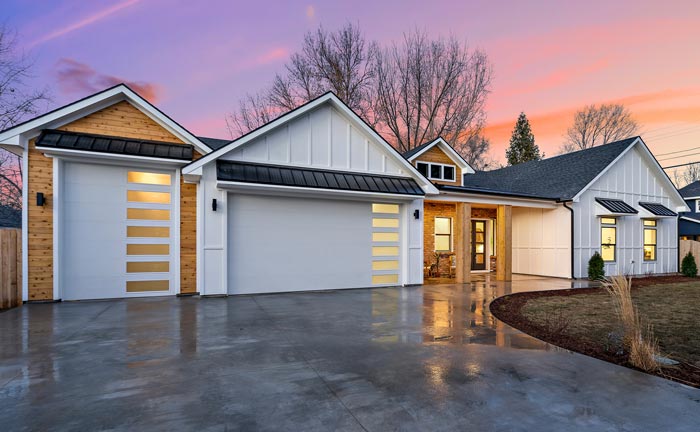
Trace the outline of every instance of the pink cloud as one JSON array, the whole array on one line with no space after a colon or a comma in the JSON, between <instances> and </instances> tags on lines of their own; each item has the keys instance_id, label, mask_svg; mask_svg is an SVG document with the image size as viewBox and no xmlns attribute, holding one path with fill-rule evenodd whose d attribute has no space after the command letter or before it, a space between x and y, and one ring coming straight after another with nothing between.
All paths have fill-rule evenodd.
<instances>
[{"instance_id":1,"label":"pink cloud","mask_svg":"<svg viewBox=\"0 0 700 432\"><path fill-rule=\"evenodd\" d=\"M29 43L28 47L32 47L46 42L52 40L90 25L102 20L119 11L140 2L140 0L126 0L82 19L45 35Z\"/></svg>"},{"instance_id":2,"label":"pink cloud","mask_svg":"<svg viewBox=\"0 0 700 432\"><path fill-rule=\"evenodd\" d=\"M282 47L277 47L279 48L274 48L251 60L245 63L245 66L249 67L253 67L260 66L275 62L284 59L288 57L289 53L287 49Z\"/></svg>"},{"instance_id":3,"label":"pink cloud","mask_svg":"<svg viewBox=\"0 0 700 432\"><path fill-rule=\"evenodd\" d=\"M131 81L120 77L104 74L98 72L88 65L69 58L61 58L56 64L55 73L61 93L73 95L76 94L81 95L98 92L114 85L121 83L126 84L140 95L152 103L156 103L162 95L162 88L156 84L142 81Z\"/></svg>"}]
</instances>

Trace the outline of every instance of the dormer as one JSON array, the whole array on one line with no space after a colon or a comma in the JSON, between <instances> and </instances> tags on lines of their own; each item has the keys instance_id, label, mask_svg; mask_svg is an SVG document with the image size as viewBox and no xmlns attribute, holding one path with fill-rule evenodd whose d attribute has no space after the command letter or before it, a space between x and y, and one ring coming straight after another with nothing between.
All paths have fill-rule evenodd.
<instances>
[{"instance_id":1,"label":"dormer","mask_svg":"<svg viewBox=\"0 0 700 432\"><path fill-rule=\"evenodd\" d=\"M438 138L430 142L425 143L403 154L406 158L420 173L433 182L439 184L457 186L463 186L463 174L474 174L474 170L459 153L442 138Z\"/></svg>"}]
</instances>

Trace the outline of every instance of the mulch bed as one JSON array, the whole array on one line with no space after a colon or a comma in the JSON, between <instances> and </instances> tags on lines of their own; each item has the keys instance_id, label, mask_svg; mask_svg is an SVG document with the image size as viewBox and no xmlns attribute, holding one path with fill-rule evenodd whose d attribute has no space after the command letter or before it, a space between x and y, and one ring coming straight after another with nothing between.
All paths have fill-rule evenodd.
<instances>
[{"instance_id":1,"label":"mulch bed","mask_svg":"<svg viewBox=\"0 0 700 432\"><path fill-rule=\"evenodd\" d=\"M493 300L489 307L491 312L495 317L509 325L529 335L556 346L599 359L641 371L630 364L626 354L619 354L607 351L602 344L567 335L559 331L534 323L521 313L523 308L530 300L546 297L563 297L606 292L601 287L548 291L526 292L507 295ZM680 362L679 365L661 368L658 372L653 374L694 387L700 388L700 370L698 366ZM670 275L638 278L634 278L632 290L654 285L661 285L697 281L683 276Z\"/></svg>"}]
</instances>

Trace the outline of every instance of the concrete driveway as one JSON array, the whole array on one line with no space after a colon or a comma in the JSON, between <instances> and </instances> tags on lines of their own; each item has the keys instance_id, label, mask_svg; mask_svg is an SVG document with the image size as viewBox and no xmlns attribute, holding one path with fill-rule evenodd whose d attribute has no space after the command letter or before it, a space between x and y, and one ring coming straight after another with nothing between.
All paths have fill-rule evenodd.
<instances>
[{"instance_id":1,"label":"concrete driveway","mask_svg":"<svg viewBox=\"0 0 700 432\"><path fill-rule=\"evenodd\" d=\"M552 348L499 322L487 311L490 300L508 291L570 286L568 281L523 278L511 285L480 280L470 285L445 285L204 299L192 298L158 298L111 301L29 305L0 314L0 423L2 430L263 430L326 431L449 430L556 431L569 430L621 431L696 430L700 421L700 391L580 355Z\"/></svg>"}]
</instances>

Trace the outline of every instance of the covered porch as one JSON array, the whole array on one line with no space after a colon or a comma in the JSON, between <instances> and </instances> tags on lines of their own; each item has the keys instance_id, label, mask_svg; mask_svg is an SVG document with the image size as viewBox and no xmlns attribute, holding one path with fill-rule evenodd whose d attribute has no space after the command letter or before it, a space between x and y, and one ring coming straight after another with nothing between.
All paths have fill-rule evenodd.
<instances>
[{"instance_id":1,"label":"covered porch","mask_svg":"<svg viewBox=\"0 0 700 432\"><path fill-rule=\"evenodd\" d=\"M444 193L424 203L424 284L470 283L476 275L489 275L491 280L506 282L512 281L513 273L570 278L570 258L571 224L570 213L558 202L458 193Z\"/></svg>"},{"instance_id":2,"label":"covered porch","mask_svg":"<svg viewBox=\"0 0 700 432\"><path fill-rule=\"evenodd\" d=\"M472 281L472 274L493 274L498 281L510 281L512 277L512 205L505 205L425 200L424 209L424 280L426 284L445 283L463 283Z\"/></svg>"}]
</instances>

